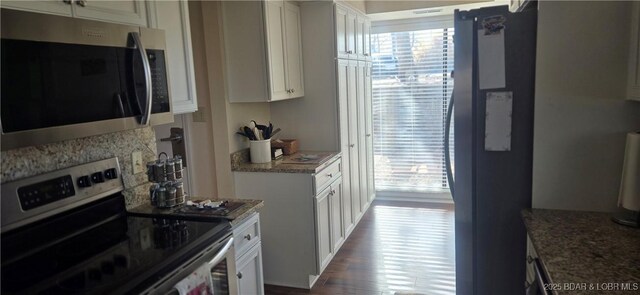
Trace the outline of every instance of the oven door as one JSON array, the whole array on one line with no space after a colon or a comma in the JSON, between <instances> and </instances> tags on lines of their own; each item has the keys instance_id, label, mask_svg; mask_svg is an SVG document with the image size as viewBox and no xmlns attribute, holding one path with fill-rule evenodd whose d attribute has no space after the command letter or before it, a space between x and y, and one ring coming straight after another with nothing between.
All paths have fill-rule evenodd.
<instances>
[{"instance_id":1,"label":"oven door","mask_svg":"<svg viewBox=\"0 0 640 295\"><path fill-rule=\"evenodd\" d=\"M178 290L174 288L175 285L192 274L196 270L206 264L211 271L211 275L213 290L212 294L233 295L238 294L238 281L236 276L235 253L233 245L233 239L231 236L211 246L182 265L178 267L171 273L166 276L161 280L141 294L181 294Z\"/></svg>"}]
</instances>

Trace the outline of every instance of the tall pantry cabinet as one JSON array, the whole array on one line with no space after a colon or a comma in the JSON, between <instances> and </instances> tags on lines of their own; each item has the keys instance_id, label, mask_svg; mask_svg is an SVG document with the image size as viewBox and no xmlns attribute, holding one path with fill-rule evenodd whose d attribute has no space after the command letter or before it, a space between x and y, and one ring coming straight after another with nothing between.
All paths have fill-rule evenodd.
<instances>
[{"instance_id":1,"label":"tall pantry cabinet","mask_svg":"<svg viewBox=\"0 0 640 295\"><path fill-rule=\"evenodd\" d=\"M302 150L335 150L341 152L343 165L342 176L342 207L343 229L347 237L351 233L375 197L373 178L373 141L371 115L372 111L371 97L372 87L370 71L371 70L370 21L365 15L347 6L329 1L302 1L300 5L303 55L304 59L305 95L301 100L279 102L271 105L271 114L275 124L281 127L287 136L299 139Z\"/></svg>"}]
</instances>

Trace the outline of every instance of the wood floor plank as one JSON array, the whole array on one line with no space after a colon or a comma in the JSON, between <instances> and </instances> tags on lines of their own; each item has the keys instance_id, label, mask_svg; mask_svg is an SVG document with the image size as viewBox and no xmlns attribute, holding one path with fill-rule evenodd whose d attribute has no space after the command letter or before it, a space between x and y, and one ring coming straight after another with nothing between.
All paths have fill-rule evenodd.
<instances>
[{"instance_id":1,"label":"wood floor plank","mask_svg":"<svg viewBox=\"0 0 640 295\"><path fill-rule=\"evenodd\" d=\"M393 294L397 295L412 294L455 294L455 271L454 216L453 205L414 202L374 201L354 231L343 245L311 290L265 285L265 293L271 295L316 294L363 294L370 295Z\"/></svg>"}]
</instances>

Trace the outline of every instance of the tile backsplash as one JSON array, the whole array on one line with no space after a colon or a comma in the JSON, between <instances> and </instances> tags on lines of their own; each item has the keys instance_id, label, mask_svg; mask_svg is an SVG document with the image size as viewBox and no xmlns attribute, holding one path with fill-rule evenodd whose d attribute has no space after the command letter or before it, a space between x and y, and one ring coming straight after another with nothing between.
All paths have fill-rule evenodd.
<instances>
[{"instance_id":1,"label":"tile backsplash","mask_svg":"<svg viewBox=\"0 0 640 295\"><path fill-rule=\"evenodd\" d=\"M151 127L143 128L89 137L61 142L38 146L34 146L5 151L0 154L1 167L0 176L0 184L64 168L117 156L121 168L125 189L124 194L128 208L149 202L144 196L148 195L148 183L146 173L132 174L132 168L131 153L135 151L141 151L144 163L154 160L157 154L155 134Z\"/></svg>"}]
</instances>

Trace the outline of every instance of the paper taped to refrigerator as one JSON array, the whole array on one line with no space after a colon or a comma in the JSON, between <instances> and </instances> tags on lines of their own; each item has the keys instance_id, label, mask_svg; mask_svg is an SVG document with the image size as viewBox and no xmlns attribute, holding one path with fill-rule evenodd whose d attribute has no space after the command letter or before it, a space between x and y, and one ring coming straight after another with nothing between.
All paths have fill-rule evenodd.
<instances>
[{"instance_id":1,"label":"paper taped to refrigerator","mask_svg":"<svg viewBox=\"0 0 640 295\"><path fill-rule=\"evenodd\" d=\"M513 96L512 92L488 92L486 99L485 126L485 151L511 151L512 109Z\"/></svg>"},{"instance_id":2,"label":"paper taped to refrigerator","mask_svg":"<svg viewBox=\"0 0 640 295\"><path fill-rule=\"evenodd\" d=\"M479 89L493 89L506 87L505 68L505 47L504 30L500 30L487 35L483 29L478 31L478 62L479 84Z\"/></svg>"}]
</instances>

